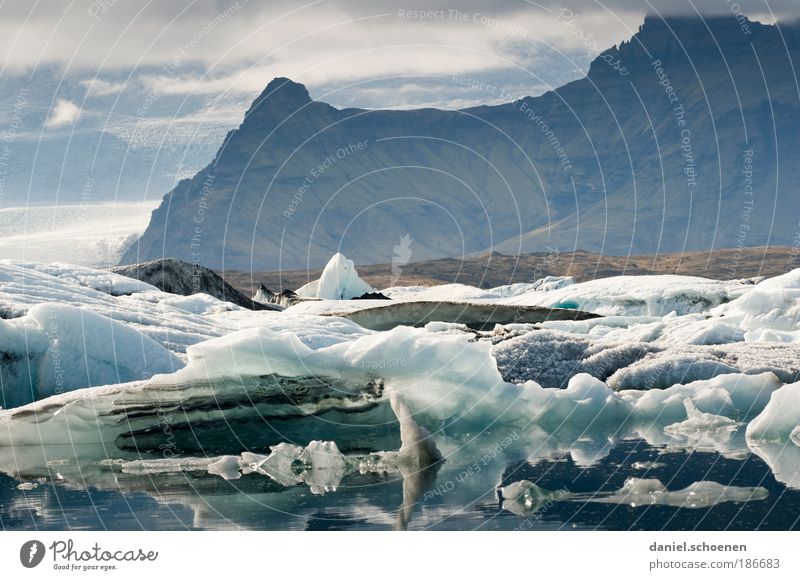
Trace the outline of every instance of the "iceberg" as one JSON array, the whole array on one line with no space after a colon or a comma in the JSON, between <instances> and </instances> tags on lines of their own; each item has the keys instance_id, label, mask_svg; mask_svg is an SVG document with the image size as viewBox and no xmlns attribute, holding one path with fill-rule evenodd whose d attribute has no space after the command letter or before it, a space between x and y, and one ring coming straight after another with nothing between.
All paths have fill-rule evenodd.
<instances>
[{"instance_id":1,"label":"iceberg","mask_svg":"<svg viewBox=\"0 0 800 580\"><path fill-rule=\"evenodd\" d=\"M325 267L319 280L313 281L295 291L299 297L332 300L348 300L376 291L367 283L359 278L353 261L348 259L340 253L336 253L330 260Z\"/></svg>"}]
</instances>

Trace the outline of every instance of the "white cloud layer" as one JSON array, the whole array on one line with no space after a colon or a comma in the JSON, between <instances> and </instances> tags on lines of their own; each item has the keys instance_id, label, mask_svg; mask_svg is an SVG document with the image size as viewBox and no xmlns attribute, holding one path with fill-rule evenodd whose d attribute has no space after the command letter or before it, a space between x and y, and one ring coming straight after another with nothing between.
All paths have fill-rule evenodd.
<instances>
[{"instance_id":1,"label":"white cloud layer","mask_svg":"<svg viewBox=\"0 0 800 580\"><path fill-rule=\"evenodd\" d=\"M557 24L557 10L521 1L472 6L470 1L446 5L428 1L424 12L405 2L314 1L301 4L285 1L262 2L202 0L187 4L105 0L79 1L69 5L44 0L33 6L14 0L0 7L0 63L10 70L57 62L74 69L86 68L93 76L109 69L160 66L170 83L157 82L167 92L253 91L275 76L287 76L305 83L345 82L382 75L421 75L476 72L520 66L508 46L512 43L553 45L566 53L587 48ZM585 17L600 45L610 45L634 33L643 16L643 9L623 9L610 13L595 7ZM189 63L201 63L209 73L204 77L183 77L180 67Z\"/></svg>"},{"instance_id":2,"label":"white cloud layer","mask_svg":"<svg viewBox=\"0 0 800 580\"><path fill-rule=\"evenodd\" d=\"M77 0L68 4L53 0L8 0L0 5L0 72L26 70L45 64L58 63L69 73L83 75L89 97L118 94L125 84L100 80L107 71L132 71L131 80L160 95L255 95L274 77L285 76L314 87L342 86L380 77L435 77L513 72L519 82L537 88L549 88L547 71L574 70L584 65L587 57L634 35L646 14L731 14L731 4L722 0L464 0L305 0L300 3L288 0L197 0L182 3L145 0ZM797 15L797 0L736 0L737 9L768 21ZM564 6L580 17L580 37L566 25L560 11Z\"/></svg>"}]
</instances>

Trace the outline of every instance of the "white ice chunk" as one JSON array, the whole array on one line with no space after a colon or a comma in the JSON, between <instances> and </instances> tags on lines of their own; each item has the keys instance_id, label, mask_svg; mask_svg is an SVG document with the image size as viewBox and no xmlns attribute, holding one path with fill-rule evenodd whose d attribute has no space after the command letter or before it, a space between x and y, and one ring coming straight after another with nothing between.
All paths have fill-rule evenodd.
<instances>
[{"instance_id":1,"label":"white ice chunk","mask_svg":"<svg viewBox=\"0 0 800 580\"><path fill-rule=\"evenodd\" d=\"M691 399L685 399L684 404L687 415L687 420L669 425L665 428L665 432L675 435L692 437L698 434L717 433L722 432L729 433L735 429L737 424L734 420L724 416L701 412L695 406Z\"/></svg>"},{"instance_id":2,"label":"white ice chunk","mask_svg":"<svg viewBox=\"0 0 800 580\"><path fill-rule=\"evenodd\" d=\"M602 424L621 423L630 416L630 406L604 383L587 374L580 374L571 378L566 389L546 389L531 381L523 385L519 398L527 404L532 418L540 426L553 429L569 425L584 426L595 421Z\"/></svg>"},{"instance_id":3,"label":"white ice chunk","mask_svg":"<svg viewBox=\"0 0 800 580\"><path fill-rule=\"evenodd\" d=\"M685 401L690 400L695 408L701 412L733 418L743 418L756 415L762 411L769 401L772 394L782 386L779 380L772 372L755 375L733 374L722 375L709 380L698 381L683 385L675 385L666 389L654 389L646 391L634 390L619 391L619 396L633 405L633 413L638 421L657 421L664 424L685 420L687 417Z\"/></svg>"},{"instance_id":4,"label":"white ice chunk","mask_svg":"<svg viewBox=\"0 0 800 580\"><path fill-rule=\"evenodd\" d=\"M302 483L303 479L296 471L295 466L304 451L303 447L287 443L281 443L272 447L269 455L265 457L252 454L243 454L243 458L247 467L246 471L255 471L268 476L281 485L288 487Z\"/></svg>"},{"instance_id":5,"label":"white ice chunk","mask_svg":"<svg viewBox=\"0 0 800 580\"><path fill-rule=\"evenodd\" d=\"M748 441L759 442L795 442L792 436L800 425L800 382L783 386L772 394L770 401L759 415L749 423L746 433Z\"/></svg>"}]
</instances>

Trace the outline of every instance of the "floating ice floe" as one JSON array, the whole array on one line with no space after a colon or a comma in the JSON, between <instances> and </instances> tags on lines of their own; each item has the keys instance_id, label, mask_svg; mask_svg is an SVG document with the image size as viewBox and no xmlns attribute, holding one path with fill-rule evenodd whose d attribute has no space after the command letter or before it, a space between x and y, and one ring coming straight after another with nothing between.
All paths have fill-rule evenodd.
<instances>
[{"instance_id":1,"label":"floating ice floe","mask_svg":"<svg viewBox=\"0 0 800 580\"><path fill-rule=\"evenodd\" d=\"M527 480L520 480L509 484L498 489L498 496L501 508L519 516L527 516L534 513L545 511L547 507L557 502L567 500L572 494L564 490L554 491L546 490Z\"/></svg>"},{"instance_id":2,"label":"floating ice floe","mask_svg":"<svg viewBox=\"0 0 800 580\"><path fill-rule=\"evenodd\" d=\"M747 431L748 441L770 443L791 443L800 446L800 383L793 384L785 385L772 393L771 398L761 414L748 424Z\"/></svg>"},{"instance_id":3,"label":"floating ice floe","mask_svg":"<svg viewBox=\"0 0 800 580\"><path fill-rule=\"evenodd\" d=\"M529 283L516 283L488 289L484 289L457 283L445 284L431 287L417 286L396 286L381 291L392 300L403 301L492 301L522 296L529 292L546 292L566 287L575 284L575 279L571 277L548 276Z\"/></svg>"},{"instance_id":4,"label":"floating ice floe","mask_svg":"<svg viewBox=\"0 0 800 580\"><path fill-rule=\"evenodd\" d=\"M654 506L666 506L691 509L706 508L728 502L739 503L763 500L769 496L768 491L762 487L747 487L727 486L711 481L697 481L683 489L671 491L658 479L630 477L626 480L623 487L615 492L609 493L580 494L570 493L565 490L554 491L546 490L527 480L522 480L511 483L499 489L498 494L503 508L517 515L524 516L543 511L556 502L565 501L575 501L627 505L631 507Z\"/></svg>"}]
</instances>

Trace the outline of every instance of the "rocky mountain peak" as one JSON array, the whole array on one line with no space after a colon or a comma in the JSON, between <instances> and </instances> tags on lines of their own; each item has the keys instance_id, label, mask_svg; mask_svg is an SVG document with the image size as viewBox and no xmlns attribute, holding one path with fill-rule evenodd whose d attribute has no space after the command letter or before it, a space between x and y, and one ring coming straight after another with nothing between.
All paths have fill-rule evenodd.
<instances>
[{"instance_id":1,"label":"rocky mountain peak","mask_svg":"<svg viewBox=\"0 0 800 580\"><path fill-rule=\"evenodd\" d=\"M282 114L291 113L298 110L312 101L310 96L305 86L284 77L278 77L270 81L262 93L252 104L245 116L246 119L252 116L260 116L264 114Z\"/></svg>"}]
</instances>

